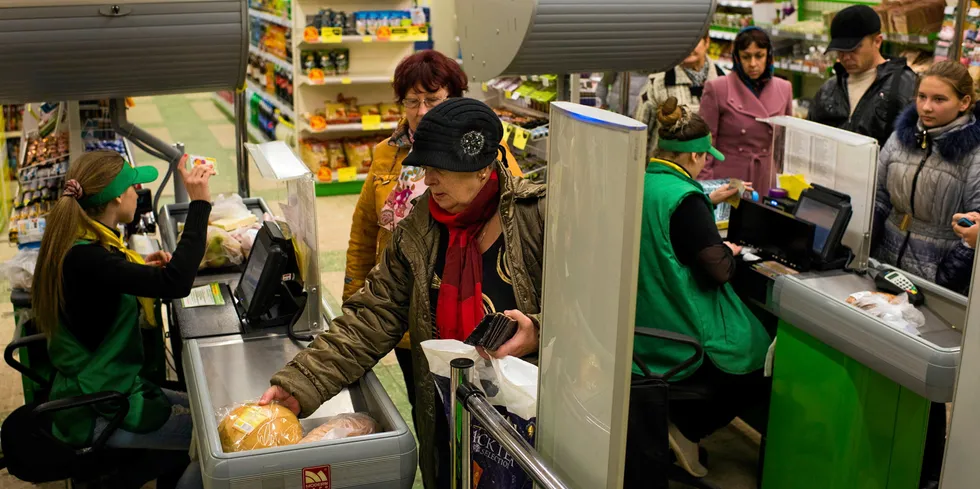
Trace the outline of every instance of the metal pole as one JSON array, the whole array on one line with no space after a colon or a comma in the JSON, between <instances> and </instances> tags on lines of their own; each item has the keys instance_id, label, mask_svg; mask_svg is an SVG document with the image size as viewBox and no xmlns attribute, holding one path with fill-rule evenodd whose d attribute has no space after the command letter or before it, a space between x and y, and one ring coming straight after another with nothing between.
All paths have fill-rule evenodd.
<instances>
[{"instance_id":1,"label":"metal pole","mask_svg":"<svg viewBox=\"0 0 980 489\"><path fill-rule=\"evenodd\" d=\"M451 489L471 489L472 478L471 429L471 416L464 403L466 399L459 396L456 389L461 386L468 387L471 382L474 364L471 359L459 358L450 362L451 370L450 392L451 400L451 432L452 474Z\"/></svg>"},{"instance_id":2,"label":"metal pole","mask_svg":"<svg viewBox=\"0 0 980 489\"><path fill-rule=\"evenodd\" d=\"M957 6L955 27L953 40L950 42L949 55L949 60L959 62L963 55L962 47L964 38L963 37L965 25L966 25L969 12L972 7L972 0L960 0Z\"/></svg>"},{"instance_id":3,"label":"metal pole","mask_svg":"<svg viewBox=\"0 0 980 489\"><path fill-rule=\"evenodd\" d=\"M246 95L244 89L239 89L234 92L235 129L236 133L235 137L236 145L236 160L238 180L238 192L241 197L245 198L250 197L249 166L246 154L244 150L244 145L247 141L246 118Z\"/></svg>"},{"instance_id":4,"label":"metal pole","mask_svg":"<svg viewBox=\"0 0 980 489\"><path fill-rule=\"evenodd\" d=\"M500 414L484 397L478 390L474 395L466 396L465 401L470 413L491 436L495 440L512 456L528 475L532 477L539 486L545 489L570 489L567 485L547 466L534 449ZM459 390L467 389L467 386Z\"/></svg>"},{"instance_id":5,"label":"metal pole","mask_svg":"<svg viewBox=\"0 0 980 489\"><path fill-rule=\"evenodd\" d=\"M570 99L569 97L570 102L578 104L580 103L581 81L581 75L577 73L571 73L569 77Z\"/></svg>"},{"instance_id":6,"label":"metal pole","mask_svg":"<svg viewBox=\"0 0 980 489\"><path fill-rule=\"evenodd\" d=\"M569 79L568 75L560 74L557 78L556 82L557 100L560 101L569 101Z\"/></svg>"},{"instance_id":7,"label":"metal pole","mask_svg":"<svg viewBox=\"0 0 980 489\"><path fill-rule=\"evenodd\" d=\"M629 114L630 92L631 77L629 72L624 72L619 74L620 80L620 88L621 114L632 117L632 114Z\"/></svg>"}]
</instances>

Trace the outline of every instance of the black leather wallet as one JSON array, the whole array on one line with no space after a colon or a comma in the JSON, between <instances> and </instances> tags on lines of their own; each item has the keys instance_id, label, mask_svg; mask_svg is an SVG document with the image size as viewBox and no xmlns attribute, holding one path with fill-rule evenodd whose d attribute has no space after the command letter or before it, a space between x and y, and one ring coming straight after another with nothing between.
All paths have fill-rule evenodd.
<instances>
[{"instance_id":1,"label":"black leather wallet","mask_svg":"<svg viewBox=\"0 0 980 489\"><path fill-rule=\"evenodd\" d=\"M481 322L465 341L466 344L482 347L488 350L494 351L498 349L505 343L513 337L517 330L517 322L501 313L493 313L485 316Z\"/></svg>"}]
</instances>

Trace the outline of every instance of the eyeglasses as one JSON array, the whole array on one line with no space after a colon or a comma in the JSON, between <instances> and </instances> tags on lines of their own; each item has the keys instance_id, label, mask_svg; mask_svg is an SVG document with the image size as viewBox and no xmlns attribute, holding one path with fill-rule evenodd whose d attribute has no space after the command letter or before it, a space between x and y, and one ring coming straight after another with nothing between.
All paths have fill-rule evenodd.
<instances>
[{"instance_id":1,"label":"eyeglasses","mask_svg":"<svg viewBox=\"0 0 980 489\"><path fill-rule=\"evenodd\" d=\"M446 97L441 98L435 97L427 97L423 100L415 99L405 99L401 102L403 106L408 109L419 109L423 102L427 108L431 109L435 107L447 99Z\"/></svg>"}]
</instances>

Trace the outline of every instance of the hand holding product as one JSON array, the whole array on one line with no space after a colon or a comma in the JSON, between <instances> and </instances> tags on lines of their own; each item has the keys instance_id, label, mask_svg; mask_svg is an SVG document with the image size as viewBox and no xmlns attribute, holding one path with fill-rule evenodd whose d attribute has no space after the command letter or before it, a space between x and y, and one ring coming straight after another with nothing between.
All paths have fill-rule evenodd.
<instances>
[{"instance_id":1,"label":"hand holding product","mask_svg":"<svg viewBox=\"0 0 980 489\"><path fill-rule=\"evenodd\" d=\"M188 198L192 201L200 200L210 202L209 180L211 176L216 174L214 168L209 165L202 165L194 166L192 170L187 170L187 162L190 156L185 154L177 165L177 169L184 182L188 194Z\"/></svg>"}]
</instances>

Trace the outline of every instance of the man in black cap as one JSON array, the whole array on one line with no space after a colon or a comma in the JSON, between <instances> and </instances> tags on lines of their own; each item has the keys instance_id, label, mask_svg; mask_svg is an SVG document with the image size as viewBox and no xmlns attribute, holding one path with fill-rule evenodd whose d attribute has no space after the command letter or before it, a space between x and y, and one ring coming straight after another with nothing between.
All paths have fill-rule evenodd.
<instances>
[{"instance_id":1,"label":"man in black cap","mask_svg":"<svg viewBox=\"0 0 980 489\"><path fill-rule=\"evenodd\" d=\"M905 58L886 59L881 53L882 41L880 16L871 8L864 5L855 5L842 10L834 17L831 26L831 41L827 51L837 51L839 61L834 67L836 76L825 83L818 92L809 113L809 120L875 138L882 147L893 132L894 122L901 110L913 101L916 79L916 74L908 67Z\"/></svg>"}]
</instances>

